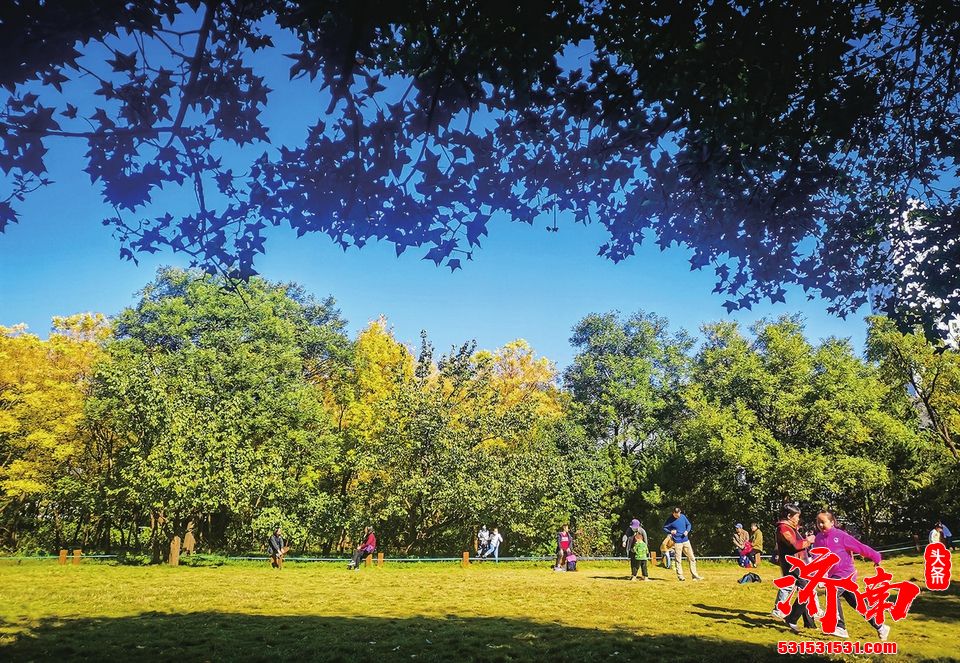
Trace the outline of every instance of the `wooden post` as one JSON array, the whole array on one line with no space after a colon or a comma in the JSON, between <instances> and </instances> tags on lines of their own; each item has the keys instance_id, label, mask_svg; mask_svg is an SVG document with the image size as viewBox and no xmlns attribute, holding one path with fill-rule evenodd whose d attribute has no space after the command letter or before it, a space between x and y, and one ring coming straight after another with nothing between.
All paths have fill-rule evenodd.
<instances>
[{"instance_id":1,"label":"wooden post","mask_svg":"<svg viewBox=\"0 0 960 663\"><path fill-rule=\"evenodd\" d=\"M61 565L66 565L67 561L68 554L68 550L62 548L59 552L59 556L58 563Z\"/></svg>"},{"instance_id":2,"label":"wooden post","mask_svg":"<svg viewBox=\"0 0 960 663\"><path fill-rule=\"evenodd\" d=\"M79 565L81 561L82 549L75 549L73 552L73 556L72 561L73 565Z\"/></svg>"},{"instance_id":3,"label":"wooden post","mask_svg":"<svg viewBox=\"0 0 960 663\"><path fill-rule=\"evenodd\" d=\"M761 561L762 557L759 553L753 559L753 564L754 568L759 568Z\"/></svg>"},{"instance_id":4,"label":"wooden post","mask_svg":"<svg viewBox=\"0 0 960 663\"><path fill-rule=\"evenodd\" d=\"M657 555L656 551L651 550L650 552L651 564L655 566L657 563Z\"/></svg>"},{"instance_id":5,"label":"wooden post","mask_svg":"<svg viewBox=\"0 0 960 663\"><path fill-rule=\"evenodd\" d=\"M470 563L469 560L469 552L463 552L462 555L462 561L461 563L463 568L464 568L468 567Z\"/></svg>"},{"instance_id":6,"label":"wooden post","mask_svg":"<svg viewBox=\"0 0 960 663\"><path fill-rule=\"evenodd\" d=\"M178 566L181 549L181 539L179 535L175 535L170 544L168 564L172 566Z\"/></svg>"},{"instance_id":7,"label":"wooden post","mask_svg":"<svg viewBox=\"0 0 960 663\"><path fill-rule=\"evenodd\" d=\"M384 563L384 553L382 552L378 552L377 555L377 565L378 567L382 567Z\"/></svg>"},{"instance_id":8,"label":"wooden post","mask_svg":"<svg viewBox=\"0 0 960 663\"><path fill-rule=\"evenodd\" d=\"M372 563L372 554L368 554L365 559L365 565L366 567L370 567Z\"/></svg>"}]
</instances>

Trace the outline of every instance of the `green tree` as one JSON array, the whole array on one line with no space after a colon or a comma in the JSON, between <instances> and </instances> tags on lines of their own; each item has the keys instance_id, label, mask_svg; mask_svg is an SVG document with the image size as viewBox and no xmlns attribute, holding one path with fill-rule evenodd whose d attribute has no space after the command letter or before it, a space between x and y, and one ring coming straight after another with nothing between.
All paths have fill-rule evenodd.
<instances>
[{"instance_id":1,"label":"green tree","mask_svg":"<svg viewBox=\"0 0 960 663\"><path fill-rule=\"evenodd\" d=\"M638 489L647 473L647 466L660 446L674 439L685 414L682 392L689 377L692 340L684 331L670 333L667 319L640 311L627 318L612 313L588 315L574 327L571 342L578 352L564 376L565 383L573 398L573 415L595 443L606 447L619 496L620 519L625 521L651 506L652 493L645 496Z\"/></svg>"},{"instance_id":2,"label":"green tree","mask_svg":"<svg viewBox=\"0 0 960 663\"><path fill-rule=\"evenodd\" d=\"M693 343L685 332L670 335L667 319L639 311L625 320L615 313L588 315L574 327L571 343L579 351L564 375L565 383L578 406L585 430L596 439L607 441L617 446L626 458L642 458L642 452L681 415L680 390L688 376L689 362L687 354Z\"/></svg>"},{"instance_id":3,"label":"green tree","mask_svg":"<svg viewBox=\"0 0 960 663\"><path fill-rule=\"evenodd\" d=\"M149 523L154 558L164 554L166 541L193 521L208 545L239 547L257 546L265 533L253 530L254 517L267 507L288 507L302 500L314 506L324 486L313 480L335 454L327 448L334 443L320 393L309 379L311 371L336 359L346 346L342 321L331 300L316 302L294 286L275 285L256 279L229 292L222 280L192 272L166 269L142 291L139 304L120 313L115 320L116 339L108 348L111 360L96 374L89 410L98 424L112 430L123 441L116 453L125 499L132 500Z\"/></svg>"},{"instance_id":4,"label":"green tree","mask_svg":"<svg viewBox=\"0 0 960 663\"><path fill-rule=\"evenodd\" d=\"M774 322L762 321L753 326L752 340L742 335L736 323L719 323L704 327L706 339L696 356L691 383L684 395L688 415L674 443L664 447L656 477L658 487L699 516L701 535L723 551L734 521L771 522L781 501L801 502L807 509L829 507L866 534L881 534L896 528L894 504L901 503L923 478L923 449L906 395L897 385L884 382L875 366L856 357L847 341L829 338L815 347L804 338L802 321L786 316Z\"/></svg>"},{"instance_id":5,"label":"green tree","mask_svg":"<svg viewBox=\"0 0 960 663\"><path fill-rule=\"evenodd\" d=\"M924 427L946 447L956 460L960 461L957 438L960 433L960 355L955 348L942 342L930 343L919 329L904 334L888 317L873 316L868 319L867 353L869 357L878 363L885 377L890 383L899 385L910 392L923 419Z\"/></svg>"}]
</instances>

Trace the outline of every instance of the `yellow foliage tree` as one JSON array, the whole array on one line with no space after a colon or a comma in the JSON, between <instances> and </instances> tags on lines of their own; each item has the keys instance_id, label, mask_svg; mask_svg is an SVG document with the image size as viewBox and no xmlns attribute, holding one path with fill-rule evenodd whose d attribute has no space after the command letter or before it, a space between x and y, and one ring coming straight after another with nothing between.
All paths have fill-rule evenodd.
<instances>
[{"instance_id":1,"label":"yellow foliage tree","mask_svg":"<svg viewBox=\"0 0 960 663\"><path fill-rule=\"evenodd\" d=\"M491 386L499 393L501 408L505 411L524 405L532 407L538 418L555 419L563 415L563 398L557 384L557 372L554 364L545 357L538 357L525 339L518 339L506 344L492 353L480 352L479 356L489 355L492 365Z\"/></svg>"},{"instance_id":2,"label":"yellow foliage tree","mask_svg":"<svg viewBox=\"0 0 960 663\"><path fill-rule=\"evenodd\" d=\"M53 332L47 341L29 333L25 325L0 326L0 486L8 504L36 497L48 491L55 480L69 470L70 463L82 450L82 422L85 390L95 364L102 356L102 343L110 334L106 319L100 314L80 314L74 316L53 318Z\"/></svg>"}]
</instances>

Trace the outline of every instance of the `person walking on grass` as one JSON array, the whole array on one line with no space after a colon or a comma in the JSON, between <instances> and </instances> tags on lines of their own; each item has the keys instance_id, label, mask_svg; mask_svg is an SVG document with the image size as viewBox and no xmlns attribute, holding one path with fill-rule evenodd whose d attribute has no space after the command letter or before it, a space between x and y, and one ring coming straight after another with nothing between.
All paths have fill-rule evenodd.
<instances>
[{"instance_id":1,"label":"person walking on grass","mask_svg":"<svg viewBox=\"0 0 960 663\"><path fill-rule=\"evenodd\" d=\"M752 546L752 558L753 566L756 567L759 565L760 559L763 553L763 546L764 544L762 531L758 527L757 523L751 523L750 542Z\"/></svg>"},{"instance_id":2,"label":"person walking on grass","mask_svg":"<svg viewBox=\"0 0 960 663\"><path fill-rule=\"evenodd\" d=\"M663 530L670 535L674 543L674 552L677 577L678 581L685 581L682 564L684 555L688 557L691 574L694 580L703 580L702 576L698 575L696 559L688 536L692 530L692 524L679 506L672 511L672 517L665 522Z\"/></svg>"},{"instance_id":3,"label":"person walking on grass","mask_svg":"<svg viewBox=\"0 0 960 663\"><path fill-rule=\"evenodd\" d=\"M283 536L281 527L277 526L268 541L267 547L271 560L271 565L273 568L282 569L283 565L283 560L285 555L289 549Z\"/></svg>"},{"instance_id":4,"label":"person walking on grass","mask_svg":"<svg viewBox=\"0 0 960 663\"><path fill-rule=\"evenodd\" d=\"M836 526L834 514L829 511L821 511L817 516L816 526L819 531L815 536L813 546L826 548L837 555L839 559L827 573L830 578L849 578L856 583L857 575L853 560L853 554L859 555L879 566L882 559L880 553L864 544L848 533ZM837 623L834 632L825 634L847 639L849 635L845 627L842 604L845 600L853 609L857 608L857 599L853 593L842 588L836 588L837 593L836 608ZM871 617L867 622L876 630L880 641L886 641L890 631L889 625L880 625Z\"/></svg>"},{"instance_id":5,"label":"person walking on grass","mask_svg":"<svg viewBox=\"0 0 960 663\"><path fill-rule=\"evenodd\" d=\"M373 526L366 526L361 542L356 548L352 559L347 568L359 571L360 567L360 561L365 557L373 553L376 548L376 538Z\"/></svg>"},{"instance_id":6,"label":"person walking on grass","mask_svg":"<svg viewBox=\"0 0 960 663\"><path fill-rule=\"evenodd\" d=\"M622 537L622 544L630 561L631 567L631 581L638 581L638 572L642 571L642 580L649 581L647 566L649 554L649 547L647 534L638 519L633 519Z\"/></svg>"},{"instance_id":7,"label":"person walking on grass","mask_svg":"<svg viewBox=\"0 0 960 663\"><path fill-rule=\"evenodd\" d=\"M781 509L780 520L777 524L776 535L776 547L779 565L783 576L793 576L796 580L795 587L797 592L808 584L807 580L801 578L797 570L791 568L790 562L785 558L789 555L796 556L808 550L812 543L814 537L804 538L799 534L800 508L786 503ZM806 628L814 627L815 623L807 608L805 603L796 598L789 614L782 611L780 605L788 599L793 589L792 587L778 589L774 610L770 613L775 618L784 621L795 634L799 632L798 620L802 617ZM818 615L820 609L817 604Z\"/></svg>"},{"instance_id":8,"label":"person walking on grass","mask_svg":"<svg viewBox=\"0 0 960 663\"><path fill-rule=\"evenodd\" d=\"M561 529L557 534L556 541L556 562L554 566L555 570L562 570L567 555L573 553L573 537L569 530L569 525L564 524Z\"/></svg>"},{"instance_id":9,"label":"person walking on grass","mask_svg":"<svg viewBox=\"0 0 960 663\"><path fill-rule=\"evenodd\" d=\"M489 535L489 537L486 551L483 553L482 557L486 558L492 555L498 564L499 558L499 549L500 545L503 541L503 537L499 533L498 528L495 527Z\"/></svg>"}]
</instances>

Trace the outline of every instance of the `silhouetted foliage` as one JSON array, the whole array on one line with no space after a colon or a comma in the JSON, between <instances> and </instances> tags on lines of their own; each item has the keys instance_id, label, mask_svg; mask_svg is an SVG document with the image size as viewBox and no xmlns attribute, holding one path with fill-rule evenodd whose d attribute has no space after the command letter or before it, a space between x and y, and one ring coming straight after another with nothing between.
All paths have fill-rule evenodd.
<instances>
[{"instance_id":1,"label":"silhouetted foliage","mask_svg":"<svg viewBox=\"0 0 960 663\"><path fill-rule=\"evenodd\" d=\"M791 283L829 299L834 313L847 314L870 300L906 328L918 322L935 335L960 309L957 204L959 7L924 0L805 3L531 0L522 3L329 1L47 2L21 0L0 9L0 82L11 92L0 106L0 164L10 188L0 195L0 229L17 218L14 203L47 182L46 152L55 138L87 141L87 171L116 213L104 221L116 231L124 258L166 247L187 254L204 269L250 275L270 224L327 234L346 249L378 238L405 249L426 248L426 258L455 270L472 255L494 214L529 223L541 217L556 231L558 217L603 224L610 234L598 253L616 261L627 258L647 236L665 248L676 242L692 248L691 268L712 267L729 311L763 300L782 301ZM269 96L262 51L280 49L291 61L289 76L316 79L315 117L301 145L271 145L263 115ZM161 189L192 189L197 204L190 213L154 212ZM250 158L243 168L231 167L239 154ZM237 150L253 143L269 150Z\"/></svg>"}]
</instances>

